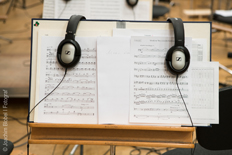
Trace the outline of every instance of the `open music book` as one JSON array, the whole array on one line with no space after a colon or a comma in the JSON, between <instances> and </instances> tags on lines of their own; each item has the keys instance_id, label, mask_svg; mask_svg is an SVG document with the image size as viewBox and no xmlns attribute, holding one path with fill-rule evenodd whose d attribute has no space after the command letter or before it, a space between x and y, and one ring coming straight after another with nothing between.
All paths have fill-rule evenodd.
<instances>
[{"instance_id":1,"label":"open music book","mask_svg":"<svg viewBox=\"0 0 232 155\"><path fill-rule=\"evenodd\" d=\"M78 27L76 40L80 44L82 51L82 56L80 62L74 68L68 69L66 77L58 88L49 96L35 108L30 117L30 121L50 123L89 124L121 124L162 125L191 125L190 120L176 85L176 77L170 74L166 69L164 62L164 58L167 50L173 45L174 39L168 23L164 22L124 22L127 28L121 29L117 29L117 21L83 21ZM194 125L205 125L218 123L218 64L210 62L210 23L193 23L185 23L186 39L185 43L191 54L191 65L187 72L179 76L178 82L180 87L180 90L190 112ZM30 110L45 96L54 89L61 80L64 74L64 70L58 63L56 59L56 49L60 42L64 37L65 25L67 21L34 19L33 22L39 22L41 27L33 27L30 102ZM193 25L197 31L205 32L203 34L195 34L191 29ZM59 23L58 29L52 31L52 26ZM99 26L104 25L104 29Z\"/></svg>"}]
</instances>

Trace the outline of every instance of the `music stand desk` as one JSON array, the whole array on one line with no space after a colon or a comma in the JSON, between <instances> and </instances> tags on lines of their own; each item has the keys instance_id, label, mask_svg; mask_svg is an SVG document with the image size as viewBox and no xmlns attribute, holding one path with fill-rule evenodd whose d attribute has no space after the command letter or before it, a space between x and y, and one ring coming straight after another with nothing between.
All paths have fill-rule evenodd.
<instances>
[{"instance_id":1,"label":"music stand desk","mask_svg":"<svg viewBox=\"0 0 232 155\"><path fill-rule=\"evenodd\" d=\"M187 148L194 148L193 139L193 133L196 129L193 127L177 127L155 126L127 125L117 125L79 124L59 124L37 123L28 123L32 130L31 133L31 137L29 141L30 144L69 144L92 145L107 145L134 146L157 147Z\"/></svg>"}]
</instances>

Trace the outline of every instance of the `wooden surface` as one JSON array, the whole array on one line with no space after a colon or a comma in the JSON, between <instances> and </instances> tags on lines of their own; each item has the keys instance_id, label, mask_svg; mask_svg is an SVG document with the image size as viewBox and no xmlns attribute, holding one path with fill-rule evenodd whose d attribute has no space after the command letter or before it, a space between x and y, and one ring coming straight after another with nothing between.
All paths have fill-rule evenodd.
<instances>
[{"instance_id":1,"label":"wooden surface","mask_svg":"<svg viewBox=\"0 0 232 155\"><path fill-rule=\"evenodd\" d=\"M207 16L211 15L211 10L209 9L189 9L187 10L183 10L183 12L186 16L190 17L191 16L198 16L202 17L203 16Z\"/></svg>"},{"instance_id":2,"label":"wooden surface","mask_svg":"<svg viewBox=\"0 0 232 155\"><path fill-rule=\"evenodd\" d=\"M97 129L117 129L134 130L156 130L161 131L159 130L166 131L178 131L189 132L193 132L194 130L194 128L190 127L177 127L173 126L169 127L163 126L151 126L133 125L106 125L88 124L57 124L39 123L30 123L29 125L30 127L39 128L80 128Z\"/></svg>"},{"instance_id":3,"label":"wooden surface","mask_svg":"<svg viewBox=\"0 0 232 155\"><path fill-rule=\"evenodd\" d=\"M217 30L227 32L232 33L232 27L227 25L216 23L212 23L212 28Z\"/></svg>"},{"instance_id":4,"label":"wooden surface","mask_svg":"<svg viewBox=\"0 0 232 155\"><path fill-rule=\"evenodd\" d=\"M136 126L128 125L88 125L84 124L80 125L76 124L56 124L34 123L30 123L29 125L32 129L31 138L29 142L32 144L72 144L95 145L110 145L133 146L160 147L188 148L193 148L193 137L194 127L173 127L151 126L142 126L134 125Z\"/></svg>"}]
</instances>

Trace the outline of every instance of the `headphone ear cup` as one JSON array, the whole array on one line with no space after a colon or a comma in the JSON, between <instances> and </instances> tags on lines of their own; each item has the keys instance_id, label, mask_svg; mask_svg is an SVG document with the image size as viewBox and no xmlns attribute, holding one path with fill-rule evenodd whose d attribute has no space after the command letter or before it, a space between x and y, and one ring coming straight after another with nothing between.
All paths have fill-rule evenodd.
<instances>
[{"instance_id":1,"label":"headphone ear cup","mask_svg":"<svg viewBox=\"0 0 232 155\"><path fill-rule=\"evenodd\" d=\"M79 61L81 57L81 49L78 43L74 40L68 39L66 39L62 41L59 45L57 49L57 59L61 66L65 67L66 68L72 67L76 65ZM66 54L61 52L66 52L64 51L63 51L63 47L68 44L72 44L74 48L74 52L73 56L74 54L72 61L68 63L66 63L63 59L62 55Z\"/></svg>"},{"instance_id":2,"label":"headphone ear cup","mask_svg":"<svg viewBox=\"0 0 232 155\"><path fill-rule=\"evenodd\" d=\"M138 2L138 0L126 0L127 4L132 7L136 6Z\"/></svg>"},{"instance_id":3,"label":"headphone ear cup","mask_svg":"<svg viewBox=\"0 0 232 155\"><path fill-rule=\"evenodd\" d=\"M167 68L169 71L171 73L175 75L181 74L185 72L188 68L190 63L190 56L189 52L187 48L182 46L175 46L171 47L168 51L166 55L166 58L165 59ZM183 68L179 69L175 69L175 67L173 65L173 53L176 51L182 51L184 54L184 64Z\"/></svg>"}]
</instances>

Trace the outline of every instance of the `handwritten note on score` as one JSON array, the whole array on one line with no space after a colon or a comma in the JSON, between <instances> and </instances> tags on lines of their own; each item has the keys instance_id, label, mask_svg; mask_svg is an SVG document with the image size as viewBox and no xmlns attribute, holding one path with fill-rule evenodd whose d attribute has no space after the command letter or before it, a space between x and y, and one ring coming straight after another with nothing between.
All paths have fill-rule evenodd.
<instances>
[{"instance_id":1,"label":"handwritten note on score","mask_svg":"<svg viewBox=\"0 0 232 155\"><path fill-rule=\"evenodd\" d=\"M97 124L97 102L96 61L96 38L83 37L81 38L76 38L80 45L82 50L82 56L78 65L73 68L68 69L66 77L58 88L40 104L36 110L36 122L68 123L91 124ZM41 39L41 53L40 66L38 66L39 74L39 83L37 83L39 94L36 103L49 93L56 87L63 77L64 73L64 68L59 65L56 58L56 50L59 44L63 37L55 37L43 36Z\"/></svg>"},{"instance_id":2,"label":"handwritten note on score","mask_svg":"<svg viewBox=\"0 0 232 155\"><path fill-rule=\"evenodd\" d=\"M131 70L130 105L130 123L158 123L179 124L180 122L183 124L191 124L188 116L176 85L176 77L169 73L165 65L165 56L169 47L173 46L174 42L173 38L165 37L131 37L131 53L132 65ZM188 107L191 100L191 80L189 80L191 73L191 69L189 69L187 73L182 74L179 78L178 82L184 99ZM191 42L190 40L186 41L186 46L191 47ZM189 49L191 52L191 48Z\"/></svg>"}]
</instances>

